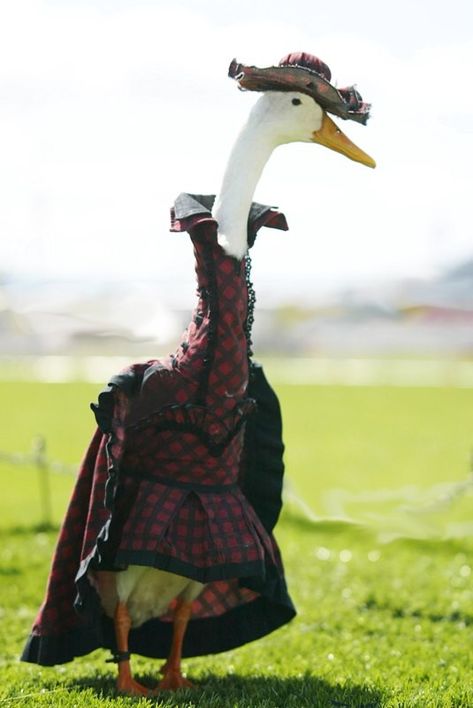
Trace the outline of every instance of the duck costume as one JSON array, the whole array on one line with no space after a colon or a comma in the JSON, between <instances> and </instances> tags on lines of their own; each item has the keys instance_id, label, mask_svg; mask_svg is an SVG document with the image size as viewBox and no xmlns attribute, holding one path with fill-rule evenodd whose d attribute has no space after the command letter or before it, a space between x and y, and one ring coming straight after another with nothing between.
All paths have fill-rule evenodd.
<instances>
[{"instance_id":1,"label":"duck costume","mask_svg":"<svg viewBox=\"0 0 473 708\"><path fill-rule=\"evenodd\" d=\"M184 640L183 657L225 651L265 635L290 620L296 614L286 588L280 556L272 531L280 512L283 470L280 408L260 366L250 360L254 296L249 279L249 257L240 261L226 255L217 242L217 224L210 214L214 197L180 194L171 213L171 231L188 231L194 246L199 299L180 349L168 358L134 365L114 377L92 407L99 425L80 468L76 485L60 534L44 601L21 659L46 665L66 662L102 646L116 652L113 623L103 612L89 572L102 568L119 572L131 564L157 567L204 583L204 588L196 600ZM171 641L172 617L169 613L149 620L129 633L130 651L152 657L167 657ZM286 217L271 208L255 203L249 211L248 240L251 246L261 226L287 230Z\"/></svg>"},{"instance_id":2,"label":"duck costume","mask_svg":"<svg viewBox=\"0 0 473 708\"><path fill-rule=\"evenodd\" d=\"M272 532L280 512L284 466L281 417L278 401L260 366L252 361L251 330L255 298L250 280L250 260L247 252L261 226L287 230L285 216L272 207L250 202L264 162L278 144L298 141L319 143L371 168L376 163L344 135L326 112L366 124L370 108L353 87L338 89L331 85L329 67L311 54L297 53L286 56L278 66L261 69L232 61L229 72L241 89L262 92L235 144L216 204L211 196L180 194L171 212L171 231L187 231L195 249L198 301L182 344L173 356L132 366L113 378L93 408L99 425L81 466L73 496L59 538L45 598L24 651L22 659L46 665L66 662L100 647L109 648L118 664L117 689L132 695L150 695L132 677L129 663L130 651L153 657L168 657L158 689L189 686L180 669L180 656L197 656L231 649L267 634L291 620L296 613L287 591L280 554Z\"/></svg>"}]
</instances>

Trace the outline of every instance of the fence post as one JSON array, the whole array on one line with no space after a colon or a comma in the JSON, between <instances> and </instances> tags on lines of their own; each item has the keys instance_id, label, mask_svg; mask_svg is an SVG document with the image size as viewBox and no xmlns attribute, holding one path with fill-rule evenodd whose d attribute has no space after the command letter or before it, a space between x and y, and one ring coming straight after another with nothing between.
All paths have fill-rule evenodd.
<instances>
[{"instance_id":1,"label":"fence post","mask_svg":"<svg viewBox=\"0 0 473 708\"><path fill-rule=\"evenodd\" d=\"M44 526L49 527L52 523L52 516L51 493L49 473L49 467L46 455L46 441L43 436L39 435L33 441L33 446L32 455L34 463L38 471L38 478L41 503L42 517L42 522Z\"/></svg>"}]
</instances>

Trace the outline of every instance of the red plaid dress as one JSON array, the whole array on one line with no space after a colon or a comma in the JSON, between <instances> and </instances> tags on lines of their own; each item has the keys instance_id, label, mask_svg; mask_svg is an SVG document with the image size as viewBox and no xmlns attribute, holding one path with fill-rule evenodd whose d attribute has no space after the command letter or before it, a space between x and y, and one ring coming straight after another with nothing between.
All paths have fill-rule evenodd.
<instances>
[{"instance_id":1,"label":"red plaid dress","mask_svg":"<svg viewBox=\"0 0 473 708\"><path fill-rule=\"evenodd\" d=\"M249 360L252 307L248 308L248 260L239 261L225 254L217 242L217 226L211 214L212 197L180 195L172 212L172 231L188 231L194 244L199 299L180 349L168 358L135 365L113 378L94 408L99 426L85 457L58 542L46 594L22 658L42 664L62 663L101 646L115 649L112 622L103 614L98 597L88 578L88 569L124 570L130 563L156 567L205 583L205 588L196 600L184 643L184 656L223 651L266 634L292 618L295 612L287 592L280 557L271 531L279 515L283 465L279 405L260 368ZM130 650L150 656L167 656L171 635L171 613L166 614L130 631ZM250 246L261 225L287 229L284 216L268 207L253 204L247 229Z\"/></svg>"}]
</instances>

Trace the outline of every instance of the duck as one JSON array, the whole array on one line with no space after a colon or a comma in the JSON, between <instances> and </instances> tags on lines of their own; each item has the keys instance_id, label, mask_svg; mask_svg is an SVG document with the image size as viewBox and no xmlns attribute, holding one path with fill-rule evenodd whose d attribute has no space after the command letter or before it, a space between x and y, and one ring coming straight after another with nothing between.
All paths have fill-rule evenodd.
<instances>
[{"instance_id":1,"label":"duck","mask_svg":"<svg viewBox=\"0 0 473 708\"><path fill-rule=\"evenodd\" d=\"M113 377L92 406L98 426L82 462L57 545L45 596L21 659L44 665L63 663L100 647L109 648L118 667L116 686L119 693L138 697L193 686L182 671L181 658L225 651L265 635L290 621L296 613L287 589L281 555L273 534L280 512L284 468L281 414L278 400L261 367L253 358L251 334L255 304L249 250L263 226L287 231L287 220L277 208L253 202L255 190L268 160L278 146L294 142L319 144L372 169L376 162L344 134L329 114L366 124L371 109L354 87L339 89L332 85L329 67L314 55L298 51L285 56L277 66L260 68L231 61L228 73L241 89L259 94L233 145L217 195L179 194L171 211L171 232L188 232L195 251L198 300L178 351L165 358L134 364ZM135 680L131 666L132 652L165 660L157 686L151 689Z\"/></svg>"}]
</instances>

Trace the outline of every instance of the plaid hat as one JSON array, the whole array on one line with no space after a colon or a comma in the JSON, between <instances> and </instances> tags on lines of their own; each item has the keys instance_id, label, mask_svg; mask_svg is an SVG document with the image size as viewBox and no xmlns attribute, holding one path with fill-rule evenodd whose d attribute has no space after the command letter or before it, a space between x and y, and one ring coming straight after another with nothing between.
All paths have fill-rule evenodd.
<instances>
[{"instance_id":1,"label":"plaid hat","mask_svg":"<svg viewBox=\"0 0 473 708\"><path fill-rule=\"evenodd\" d=\"M239 63L234 59L230 65L228 75L238 81L240 88L245 90L262 91L274 90L279 91L297 91L308 95L315 99L318 104L328 112L345 119L350 119L364 124L368 121L371 105L363 102L361 96L354 86L343 88L337 88L330 83L331 75L329 67L315 56L304 52L295 52L287 55L280 61L279 65L260 69L254 66L247 66Z\"/></svg>"}]
</instances>

